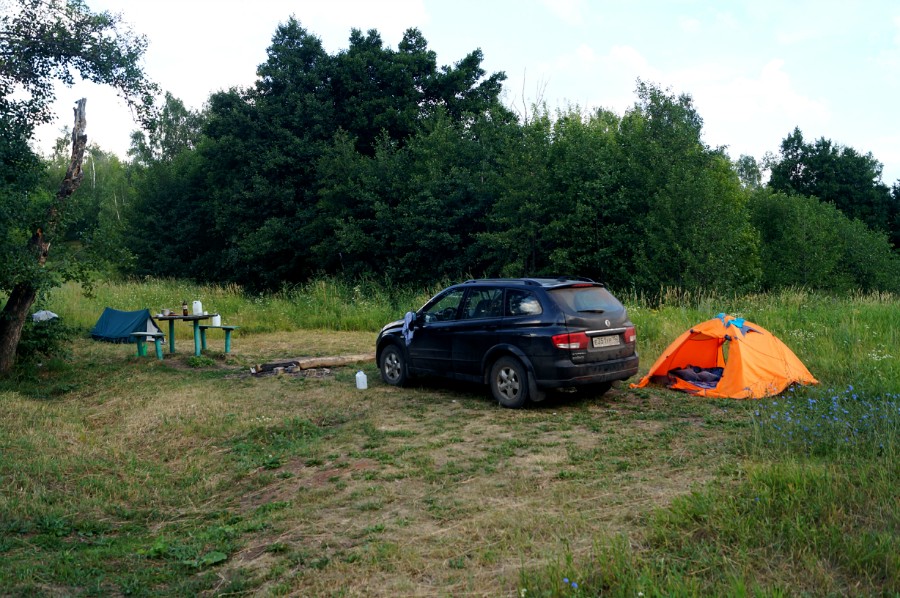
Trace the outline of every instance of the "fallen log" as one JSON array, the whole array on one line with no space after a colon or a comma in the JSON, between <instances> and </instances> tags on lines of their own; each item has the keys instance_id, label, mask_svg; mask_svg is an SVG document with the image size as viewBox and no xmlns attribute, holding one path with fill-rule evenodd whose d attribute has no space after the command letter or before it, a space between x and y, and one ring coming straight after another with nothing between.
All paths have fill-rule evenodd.
<instances>
[{"instance_id":1,"label":"fallen log","mask_svg":"<svg viewBox=\"0 0 900 598\"><path fill-rule=\"evenodd\" d=\"M308 369L322 367L334 367L348 365L355 363L375 361L375 353L354 354L339 356L322 357L304 358L296 360L296 364L299 369Z\"/></svg>"},{"instance_id":2,"label":"fallen log","mask_svg":"<svg viewBox=\"0 0 900 598\"><path fill-rule=\"evenodd\" d=\"M363 354L355 354L334 356L299 358L293 360L262 364L258 364L250 369L251 374L259 374L272 372L277 368L283 368L289 372L291 368L298 369L308 369L324 367L332 367L343 366L357 363L375 361L375 353L365 353Z\"/></svg>"}]
</instances>

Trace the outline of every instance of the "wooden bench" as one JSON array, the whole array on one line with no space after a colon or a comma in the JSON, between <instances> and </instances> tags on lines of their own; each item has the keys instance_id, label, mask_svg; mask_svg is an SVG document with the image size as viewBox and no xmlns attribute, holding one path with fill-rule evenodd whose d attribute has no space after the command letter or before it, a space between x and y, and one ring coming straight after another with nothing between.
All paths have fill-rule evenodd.
<instances>
[{"instance_id":1,"label":"wooden bench","mask_svg":"<svg viewBox=\"0 0 900 598\"><path fill-rule=\"evenodd\" d=\"M207 329L220 329L225 331L225 354L230 353L231 349L231 335L233 331L239 328L239 326L222 325L218 326L201 324L199 327L201 343L201 350L206 350L207 348L206 333Z\"/></svg>"},{"instance_id":2,"label":"wooden bench","mask_svg":"<svg viewBox=\"0 0 900 598\"><path fill-rule=\"evenodd\" d=\"M147 352L146 343L152 340L155 345L155 350L157 358L163 360L162 345L164 338L164 334L160 332L135 332L130 335L135 337L137 342L137 355L141 357L147 356Z\"/></svg>"}]
</instances>

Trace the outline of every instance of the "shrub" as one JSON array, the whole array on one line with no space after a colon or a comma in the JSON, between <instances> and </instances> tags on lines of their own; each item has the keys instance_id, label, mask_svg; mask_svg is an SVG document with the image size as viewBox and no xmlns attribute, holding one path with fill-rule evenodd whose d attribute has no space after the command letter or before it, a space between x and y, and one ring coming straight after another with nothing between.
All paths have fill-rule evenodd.
<instances>
[{"instance_id":1,"label":"shrub","mask_svg":"<svg viewBox=\"0 0 900 598\"><path fill-rule=\"evenodd\" d=\"M59 317L39 322L35 322L28 318L24 325L21 339L17 348L17 360L22 361L28 361L44 357L51 357L63 355L69 344L75 337L77 332L75 328L65 325Z\"/></svg>"},{"instance_id":2,"label":"shrub","mask_svg":"<svg viewBox=\"0 0 900 598\"><path fill-rule=\"evenodd\" d=\"M817 198L760 190L753 195L751 201L751 220L760 233L764 288L774 289L794 286L844 292L855 289L897 292L900 278L900 261L883 232L870 230L862 221L849 219L832 204L821 202Z\"/></svg>"}]
</instances>

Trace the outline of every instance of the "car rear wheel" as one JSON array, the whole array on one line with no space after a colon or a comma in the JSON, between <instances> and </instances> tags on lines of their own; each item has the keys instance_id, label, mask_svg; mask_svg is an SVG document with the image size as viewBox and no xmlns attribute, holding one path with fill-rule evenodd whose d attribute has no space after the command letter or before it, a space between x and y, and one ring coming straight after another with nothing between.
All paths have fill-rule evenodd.
<instances>
[{"instance_id":1,"label":"car rear wheel","mask_svg":"<svg viewBox=\"0 0 900 598\"><path fill-rule=\"evenodd\" d=\"M517 359L506 356L497 360L492 367L490 377L490 385L493 396L502 406L509 408L521 408L528 399L530 387L527 371L522 363Z\"/></svg>"},{"instance_id":2,"label":"car rear wheel","mask_svg":"<svg viewBox=\"0 0 900 598\"><path fill-rule=\"evenodd\" d=\"M379 366L382 378L387 384L394 386L403 386L406 382L408 378L406 361L403 353L401 349L392 343L384 349L381 355L381 360Z\"/></svg>"}]
</instances>

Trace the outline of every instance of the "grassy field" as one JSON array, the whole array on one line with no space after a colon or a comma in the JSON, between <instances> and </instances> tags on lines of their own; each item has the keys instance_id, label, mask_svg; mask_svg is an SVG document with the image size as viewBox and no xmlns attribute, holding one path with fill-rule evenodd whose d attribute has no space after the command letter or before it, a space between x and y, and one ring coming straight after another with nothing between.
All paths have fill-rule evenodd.
<instances>
[{"instance_id":1,"label":"grassy field","mask_svg":"<svg viewBox=\"0 0 900 598\"><path fill-rule=\"evenodd\" d=\"M822 383L761 401L700 400L656 388L632 390L620 384L601 398L567 393L520 411L501 409L482 387L427 380L405 390L385 386L372 363L280 376L252 377L251 364L301 357L370 352L378 325L420 305L434 289L406 290L322 281L271 296L245 297L236 289L200 288L171 280L101 286L90 300L76 287L62 287L45 306L84 331L65 357L26 364L0 382L0 595L592 596L719 595L893 595L900 592L900 349L900 300L890 296L827 297L798 291L730 299L666 292L661 302L623 296L637 326L643 369L683 330L722 311L746 317L781 336ZM177 327L177 353L162 360L135 357L133 347L92 342L86 333L106 304L124 309L173 307L196 299L240 328L230 355L222 354L222 339L211 336L208 354L194 359L188 326ZM353 383L357 368L368 374L369 389L359 392Z\"/></svg>"}]
</instances>

